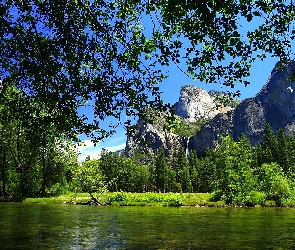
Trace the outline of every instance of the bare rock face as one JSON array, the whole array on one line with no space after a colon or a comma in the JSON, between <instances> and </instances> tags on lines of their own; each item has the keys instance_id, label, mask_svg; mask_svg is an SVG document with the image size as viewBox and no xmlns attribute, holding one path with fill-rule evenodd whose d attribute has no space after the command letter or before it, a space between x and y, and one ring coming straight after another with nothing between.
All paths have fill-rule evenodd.
<instances>
[{"instance_id":1,"label":"bare rock face","mask_svg":"<svg viewBox=\"0 0 295 250\"><path fill-rule=\"evenodd\" d=\"M266 120L270 123L272 127L276 132L280 127L284 128L291 125L295 120L295 83L290 80L290 76L295 73L294 71L295 67L295 62L291 61L285 70L279 70L278 65L274 68L268 81L266 85L262 89L255 97L258 101L260 101L265 110L265 114Z\"/></svg>"},{"instance_id":2,"label":"bare rock face","mask_svg":"<svg viewBox=\"0 0 295 250\"><path fill-rule=\"evenodd\" d=\"M207 119L211 119L219 113L220 113L214 100L206 91L202 89L192 85L186 85L181 88L180 96L178 101L175 106L175 114L180 117L188 120L193 122L201 118Z\"/></svg>"},{"instance_id":3,"label":"bare rock face","mask_svg":"<svg viewBox=\"0 0 295 250\"><path fill-rule=\"evenodd\" d=\"M264 130L266 122L265 110L260 101L254 98L250 98L244 100L235 110L234 112L232 128L233 128L232 133L233 138L236 140L243 134L247 135L252 145L257 145L261 140Z\"/></svg>"},{"instance_id":4,"label":"bare rock face","mask_svg":"<svg viewBox=\"0 0 295 250\"><path fill-rule=\"evenodd\" d=\"M168 155L181 147L187 148L187 140L188 139L171 132L164 131L162 126L163 122L163 117L159 117L159 121L154 124L150 124L143 121L139 121L139 129L131 136L127 137L125 152L128 156L132 155L140 148L155 154L159 148L163 147ZM192 85L186 85L181 88L179 100L175 105L175 114L186 121L194 122L201 118L203 119L210 120L218 114L222 112L226 112L232 108L228 107L218 108L218 107L215 101L215 97L217 93L208 94L205 90ZM138 141L139 138L147 141L147 146Z\"/></svg>"},{"instance_id":5,"label":"bare rock face","mask_svg":"<svg viewBox=\"0 0 295 250\"><path fill-rule=\"evenodd\" d=\"M207 148L212 147L216 147L219 145L220 141L219 135L223 135L232 133L233 127L233 115L234 115L233 111L229 111L231 112L223 113L219 114L215 117L209 122L205 124L199 132L193 137L189 139L189 144L188 146L189 150L195 150L199 156L203 156L206 152Z\"/></svg>"},{"instance_id":6,"label":"bare rock face","mask_svg":"<svg viewBox=\"0 0 295 250\"><path fill-rule=\"evenodd\" d=\"M179 100L175 105L175 113L180 117L189 121L193 122L201 118L211 120L203 125L200 131L194 136L189 139L188 148L197 152L200 156L206 153L207 148L212 147L216 147L220 142L220 135L231 135L236 141L243 134L249 138L251 144L255 146L261 141L266 123L269 123L275 133L279 128L283 128L286 134L293 135L295 131L295 82L291 81L290 75L295 74L295 62L291 61L285 69L281 70L277 64L271 73L271 75L267 82L261 90L255 97L243 100L235 109L233 106L223 107L218 106L214 98L219 94L213 91L208 93L204 90L194 86L186 86L182 87ZM162 146L168 153L181 147L187 148L187 138L182 137L172 133L165 132L160 125L153 125L142 122L139 130L133 136L128 138L127 142L126 151L132 153L135 149L137 144L135 138L143 138L150 141L149 150L154 152Z\"/></svg>"},{"instance_id":7,"label":"bare rock face","mask_svg":"<svg viewBox=\"0 0 295 250\"><path fill-rule=\"evenodd\" d=\"M295 83L290 80L290 75L294 74L295 62L290 62L285 70L280 70L277 63L275 68L272 70L271 75L266 84L258 94L253 98L245 99L242 103L237 106L235 110L222 115L218 115L211 121L203 126L200 132L190 139L189 148L192 150L196 150L199 155L204 155L208 147L214 147L220 143L219 135L230 134L236 141L244 133L249 139L251 144L255 146L261 141L266 123L267 121L275 133L280 128L284 129L286 134L294 134L295 128Z\"/></svg>"},{"instance_id":8,"label":"bare rock face","mask_svg":"<svg viewBox=\"0 0 295 250\"><path fill-rule=\"evenodd\" d=\"M135 154L137 150L141 149L146 152L153 154L157 152L161 148L165 149L167 155L183 146L184 146L184 138L173 133L164 131L161 125L151 124L147 123L143 121L139 121L140 123L139 130L132 136L128 136L126 144L125 153L127 156L131 156ZM145 141L143 142L137 139L142 139Z\"/></svg>"}]
</instances>

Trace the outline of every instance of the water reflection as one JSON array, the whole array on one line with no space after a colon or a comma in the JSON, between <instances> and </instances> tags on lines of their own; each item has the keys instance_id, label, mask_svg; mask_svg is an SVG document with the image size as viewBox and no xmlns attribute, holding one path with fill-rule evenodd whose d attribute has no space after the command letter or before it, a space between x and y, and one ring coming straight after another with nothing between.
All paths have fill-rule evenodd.
<instances>
[{"instance_id":1,"label":"water reflection","mask_svg":"<svg viewBox=\"0 0 295 250\"><path fill-rule=\"evenodd\" d=\"M166 208L144 207L101 207L61 205L30 204L5 203L0 205L0 249L7 249L279 249L295 249L295 236L293 232L295 228L295 209L267 209L263 208L257 209L190 208Z\"/></svg>"}]
</instances>

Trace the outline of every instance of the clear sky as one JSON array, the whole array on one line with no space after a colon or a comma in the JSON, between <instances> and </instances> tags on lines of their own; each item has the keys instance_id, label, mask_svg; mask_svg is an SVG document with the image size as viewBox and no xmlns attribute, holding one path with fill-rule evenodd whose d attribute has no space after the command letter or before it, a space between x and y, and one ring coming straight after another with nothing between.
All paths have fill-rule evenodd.
<instances>
[{"instance_id":1,"label":"clear sky","mask_svg":"<svg viewBox=\"0 0 295 250\"><path fill-rule=\"evenodd\" d=\"M169 77L166 79L159 85L160 89L163 93L162 97L165 102L173 104L178 101L179 96L181 87L185 85L191 84L197 86L206 90L207 91L214 89L215 90L225 91L229 90L231 91L234 89L227 88L214 84L208 84L202 83L198 81L194 81L187 76L182 72L175 66L172 66L167 69ZM274 67L278 59L269 57L263 61L258 61L253 64L251 70L251 76L247 79L252 83L246 87L242 85L237 85L235 90L239 89L241 91L241 95L240 99L242 100L246 98L253 97L255 96L267 81L268 78L270 77L271 71ZM83 136L80 137L83 142L84 146L79 147L81 154L79 158L80 161L84 159L88 154L92 159L97 157L103 148L112 151L116 151L125 148L126 138L125 131L122 127L117 130L116 134L102 142L100 142L94 147L90 139Z\"/></svg>"},{"instance_id":2,"label":"clear sky","mask_svg":"<svg viewBox=\"0 0 295 250\"><path fill-rule=\"evenodd\" d=\"M278 60L277 58L273 58L269 56L263 61L258 60L251 66L251 76L247 79L251 84L246 87L242 85L237 84L235 90L218 85L202 83L198 81L194 81L186 75L174 65L171 66L166 70L169 77L166 79L159 85L160 89L163 93L162 97L165 102L173 104L178 101L181 87L189 84L194 85L209 91L209 90L232 91L240 90L241 94L240 99L242 100L246 98L253 97L256 95L267 81L270 76L271 72ZM125 147L126 139L125 130L122 128L118 128L117 133L103 142L98 143L96 147L94 147L90 140L82 136L81 139L85 141L85 147L80 147L81 151L80 160L85 158L88 154L92 158L97 157L102 148L106 148L107 150L114 151L122 149ZM147 35L152 32L152 27L157 28L157 18L149 16L142 15L142 22L145 28L144 33ZM241 35L245 34L249 31L254 30L260 24L261 20L257 17L255 21L250 23L245 20L241 20L240 27ZM179 66L185 71L186 71L185 65Z\"/></svg>"}]
</instances>

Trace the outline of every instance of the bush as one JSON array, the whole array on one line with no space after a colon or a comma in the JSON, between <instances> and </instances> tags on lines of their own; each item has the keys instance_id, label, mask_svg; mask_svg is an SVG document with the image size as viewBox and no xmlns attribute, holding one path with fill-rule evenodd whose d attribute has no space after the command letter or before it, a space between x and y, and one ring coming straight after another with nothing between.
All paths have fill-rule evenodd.
<instances>
[{"instance_id":1,"label":"bush","mask_svg":"<svg viewBox=\"0 0 295 250\"><path fill-rule=\"evenodd\" d=\"M58 195L65 194L67 193L69 189L69 185L66 183L57 183L53 185L49 191L49 194L52 195Z\"/></svg>"},{"instance_id":2,"label":"bush","mask_svg":"<svg viewBox=\"0 0 295 250\"><path fill-rule=\"evenodd\" d=\"M266 194L262 192L254 191L252 191L250 195L249 195L245 201L245 205L247 206L251 206L262 205L262 207L265 203L266 198Z\"/></svg>"},{"instance_id":3,"label":"bush","mask_svg":"<svg viewBox=\"0 0 295 250\"><path fill-rule=\"evenodd\" d=\"M225 202L226 201L216 201L215 203L215 207L226 207L227 206Z\"/></svg>"},{"instance_id":4,"label":"bush","mask_svg":"<svg viewBox=\"0 0 295 250\"><path fill-rule=\"evenodd\" d=\"M116 202L126 202L128 199L127 194L124 192L116 192L112 193L109 197L108 195L107 202L111 204L111 203Z\"/></svg>"},{"instance_id":5,"label":"bush","mask_svg":"<svg viewBox=\"0 0 295 250\"><path fill-rule=\"evenodd\" d=\"M223 191L221 190L217 190L213 192L212 192L209 198L209 201L212 202L216 202L221 200L222 199Z\"/></svg>"},{"instance_id":6,"label":"bush","mask_svg":"<svg viewBox=\"0 0 295 250\"><path fill-rule=\"evenodd\" d=\"M268 207L276 207L277 204L276 203L274 200L266 200L265 202L265 206Z\"/></svg>"},{"instance_id":7,"label":"bush","mask_svg":"<svg viewBox=\"0 0 295 250\"><path fill-rule=\"evenodd\" d=\"M295 207L295 190L293 190L295 189L291 190L290 195L288 198L284 198L281 200L281 204L279 205L286 207Z\"/></svg>"},{"instance_id":8,"label":"bush","mask_svg":"<svg viewBox=\"0 0 295 250\"><path fill-rule=\"evenodd\" d=\"M290 196L290 192L291 193L289 184L288 180L284 175L282 170L278 164L274 163L269 163L271 164L262 164L261 169L262 175L261 173L260 179L262 180L260 183L260 190L264 192L266 194L266 198L269 200L274 200L277 205L281 205L282 201Z\"/></svg>"}]
</instances>

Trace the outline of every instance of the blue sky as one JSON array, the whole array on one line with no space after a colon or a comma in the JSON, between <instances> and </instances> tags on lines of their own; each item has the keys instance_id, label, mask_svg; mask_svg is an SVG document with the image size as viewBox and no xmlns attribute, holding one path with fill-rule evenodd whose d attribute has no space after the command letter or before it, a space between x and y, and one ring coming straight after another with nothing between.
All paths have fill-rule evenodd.
<instances>
[{"instance_id":1,"label":"blue sky","mask_svg":"<svg viewBox=\"0 0 295 250\"><path fill-rule=\"evenodd\" d=\"M208 84L198 81L194 81L185 74L173 64L168 68L164 70L169 77L159 84L160 90L163 92L162 97L165 102L173 104L178 101L181 87L189 84L197 86L206 90L207 91L211 90L232 91L240 90L241 94L240 99L242 100L246 98L253 97L259 92L270 76L271 72L278 60L279 59L268 56L264 61L257 60L256 62L252 64L251 71L250 70L251 76L247 79L251 84L246 87L241 84L237 84L235 89L225 88L227 87L214 84ZM121 126L111 138L106 139L102 142L98 143L96 147L94 147L90 140L82 136L81 139L85 141L85 147L80 147L81 153L79 159L82 160L88 155L92 158L97 157L102 148L112 151L123 149L125 147L126 139L125 131ZM152 33L153 27L157 28L157 21L158 19L152 16L146 16L142 15L142 22L145 28L144 32L147 36ZM254 21L250 23L245 20L240 20L241 34L246 34L247 31L255 30L262 20L256 17ZM180 68L184 71L186 71L186 64L180 64Z\"/></svg>"},{"instance_id":2,"label":"blue sky","mask_svg":"<svg viewBox=\"0 0 295 250\"><path fill-rule=\"evenodd\" d=\"M174 103L178 101L179 96L181 87L185 85L190 84L197 86L206 90L207 91L214 89L215 90L225 91L229 90L231 91L234 89L227 88L214 84L208 84L202 83L198 81L194 81L187 76L182 72L175 66L171 66L171 67L167 69L168 75L169 77L159 84L160 89L163 93L162 98L167 103ZM246 98L253 97L256 95L266 82L270 75L271 71L274 67L277 60L276 58L269 57L262 61L258 61L253 64L251 70L251 76L247 79L252 83L246 87L242 85L237 85L235 90L239 89L241 91L241 95L240 99L242 100ZM90 139L83 136L80 137L83 142L79 149L81 153L79 157L80 161L84 159L88 154L92 159L97 158L103 147L104 148L110 151L115 151L125 148L126 138L125 131L121 126L112 137L106 139L102 142L100 142L94 147Z\"/></svg>"}]
</instances>

